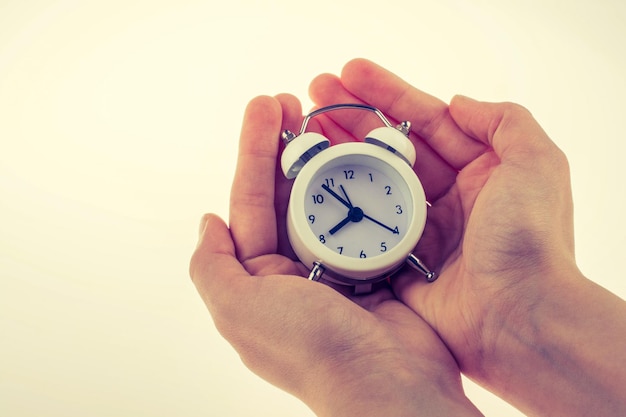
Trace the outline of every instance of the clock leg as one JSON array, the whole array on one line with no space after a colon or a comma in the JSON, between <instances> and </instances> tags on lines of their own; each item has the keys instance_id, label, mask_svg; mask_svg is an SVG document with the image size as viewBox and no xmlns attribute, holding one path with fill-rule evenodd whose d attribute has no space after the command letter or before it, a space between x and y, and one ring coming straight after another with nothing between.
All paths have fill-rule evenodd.
<instances>
[{"instance_id":1,"label":"clock leg","mask_svg":"<svg viewBox=\"0 0 626 417\"><path fill-rule=\"evenodd\" d=\"M312 281L319 281L324 273L325 271L325 267L319 261L315 261L311 270L307 278ZM362 294L369 294L372 290L372 283L365 283L363 284L359 284L355 285L353 290L355 295Z\"/></svg>"},{"instance_id":2,"label":"clock leg","mask_svg":"<svg viewBox=\"0 0 626 417\"><path fill-rule=\"evenodd\" d=\"M423 262L412 254L409 254L407 261L409 265L420 272L425 275L428 282L434 282L437 278L437 274L429 269Z\"/></svg>"},{"instance_id":3,"label":"clock leg","mask_svg":"<svg viewBox=\"0 0 626 417\"><path fill-rule=\"evenodd\" d=\"M311 270L308 276L308 279L314 281L319 281L325 271L324 267L319 261L315 261Z\"/></svg>"}]
</instances>

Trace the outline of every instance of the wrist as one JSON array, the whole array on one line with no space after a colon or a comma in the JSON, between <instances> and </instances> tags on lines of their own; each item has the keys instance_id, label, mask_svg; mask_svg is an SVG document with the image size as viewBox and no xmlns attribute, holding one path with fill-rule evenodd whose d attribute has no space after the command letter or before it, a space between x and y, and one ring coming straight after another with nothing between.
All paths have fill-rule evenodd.
<instances>
[{"instance_id":1,"label":"wrist","mask_svg":"<svg viewBox=\"0 0 626 417\"><path fill-rule=\"evenodd\" d=\"M617 297L585 278L574 264L555 270L542 279L525 283L525 293L509 298L518 304L501 317L501 323L494 332L491 344L485 348L480 367L470 376L504 399L530 415L572 416L593 415L600 416L626 415L626 397L623 392L626 381L623 371L626 365L626 324L623 319L626 315L626 305Z\"/></svg>"},{"instance_id":2,"label":"wrist","mask_svg":"<svg viewBox=\"0 0 626 417\"><path fill-rule=\"evenodd\" d=\"M340 417L344 416L377 417L383 416L412 417L451 415L462 417L477 417L482 415L464 394L459 373L451 373L448 369L431 373L439 364L433 364L434 368L428 369L429 365L411 368L402 363L392 364L388 356L383 362L365 360L351 364L342 363L335 368L330 368L327 378L319 383L315 392L316 398L310 405L319 417Z\"/></svg>"}]
</instances>

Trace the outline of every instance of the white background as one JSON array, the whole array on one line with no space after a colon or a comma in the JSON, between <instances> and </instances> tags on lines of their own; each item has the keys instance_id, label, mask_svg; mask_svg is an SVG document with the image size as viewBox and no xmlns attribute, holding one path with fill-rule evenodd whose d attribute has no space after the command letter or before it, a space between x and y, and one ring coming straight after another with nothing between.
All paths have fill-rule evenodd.
<instances>
[{"instance_id":1,"label":"white background","mask_svg":"<svg viewBox=\"0 0 626 417\"><path fill-rule=\"evenodd\" d=\"M338 72L351 57L363 56L378 62L422 89L447 101L457 92L483 99L515 101L527 106L567 155L571 163L575 203L578 264L586 275L626 298L623 264L626 236L623 158L626 85L626 3L618 0L578 1L363 1L320 0L316 2L231 0L221 2L180 0L73 1L0 0L0 416L306 416L312 413L296 399L265 383L245 368L229 345L218 335L187 275L188 260L194 247L198 222L204 212L213 211L225 217L242 113L247 101L257 94L295 93L310 107L306 94L309 81L320 72ZM519 415L508 406L469 383L467 393L487 416Z\"/></svg>"}]
</instances>

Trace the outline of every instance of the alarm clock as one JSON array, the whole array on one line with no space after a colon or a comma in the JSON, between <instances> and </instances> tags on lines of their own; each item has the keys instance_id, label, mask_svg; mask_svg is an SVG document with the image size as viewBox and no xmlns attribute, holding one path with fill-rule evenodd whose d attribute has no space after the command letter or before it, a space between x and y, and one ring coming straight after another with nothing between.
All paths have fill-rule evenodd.
<instances>
[{"instance_id":1,"label":"alarm clock","mask_svg":"<svg viewBox=\"0 0 626 417\"><path fill-rule=\"evenodd\" d=\"M286 146L281 156L281 167L286 178L294 180L289 200L286 222L289 241L299 260L310 269L309 279L317 281L322 278L335 283L354 287L355 294L371 292L372 285L387 278L407 263L424 274L430 283L438 276L412 253L424 230L428 207L423 187L413 168L416 157L415 149L409 138L410 123L406 120L395 128L379 109L361 104L337 104L318 109L304 117L299 134L287 130L282 132L282 139ZM375 113L384 125L371 131L362 142L342 143L330 147L330 140L318 133L305 131L309 121L320 114L343 109L356 109Z\"/></svg>"}]
</instances>

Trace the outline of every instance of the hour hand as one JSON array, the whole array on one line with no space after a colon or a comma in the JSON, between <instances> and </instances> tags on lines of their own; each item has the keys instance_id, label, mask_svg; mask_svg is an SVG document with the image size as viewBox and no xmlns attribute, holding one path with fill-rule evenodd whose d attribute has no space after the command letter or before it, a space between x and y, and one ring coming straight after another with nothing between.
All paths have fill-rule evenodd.
<instances>
[{"instance_id":1,"label":"hour hand","mask_svg":"<svg viewBox=\"0 0 626 417\"><path fill-rule=\"evenodd\" d=\"M329 230L329 234L332 235L333 235L339 231L342 228L352 221L350 215L348 215L348 216L339 222L339 223Z\"/></svg>"},{"instance_id":2,"label":"hour hand","mask_svg":"<svg viewBox=\"0 0 626 417\"><path fill-rule=\"evenodd\" d=\"M365 217L363 211L358 207L352 207L349 211L347 217L340 221L337 225L330 229L329 233L332 235L338 232L342 228L346 225L351 222L359 222Z\"/></svg>"}]
</instances>

